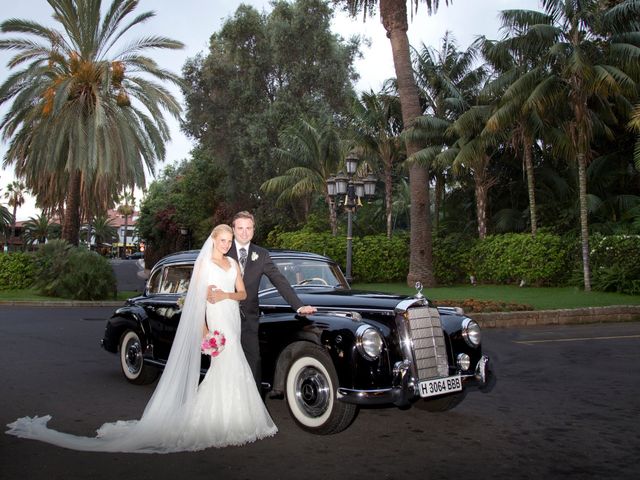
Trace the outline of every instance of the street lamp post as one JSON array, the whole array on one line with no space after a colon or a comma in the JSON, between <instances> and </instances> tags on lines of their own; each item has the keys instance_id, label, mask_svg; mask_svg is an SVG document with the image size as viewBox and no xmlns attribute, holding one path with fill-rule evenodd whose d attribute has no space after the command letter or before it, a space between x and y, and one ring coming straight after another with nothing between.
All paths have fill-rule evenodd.
<instances>
[{"instance_id":1,"label":"street lamp post","mask_svg":"<svg viewBox=\"0 0 640 480\"><path fill-rule=\"evenodd\" d=\"M343 206L347 214L347 239L346 262L346 278L349 283L353 281L352 271L353 214L361 204L361 197L372 198L375 194L375 187L377 180L375 176L370 174L363 178L356 175L359 159L354 152L350 152L345 160L346 174L340 171L337 175L333 175L326 181L328 194L336 206Z\"/></svg>"}]
</instances>

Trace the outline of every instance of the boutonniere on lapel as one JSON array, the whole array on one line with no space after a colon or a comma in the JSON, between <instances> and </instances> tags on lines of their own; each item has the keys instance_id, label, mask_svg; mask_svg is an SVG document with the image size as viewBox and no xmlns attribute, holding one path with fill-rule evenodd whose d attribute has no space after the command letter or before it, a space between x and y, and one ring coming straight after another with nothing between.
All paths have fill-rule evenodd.
<instances>
[{"instance_id":1,"label":"boutonniere on lapel","mask_svg":"<svg viewBox=\"0 0 640 480\"><path fill-rule=\"evenodd\" d=\"M255 261L259 258L259 254L255 253L257 252L252 252L251 259L251 261Z\"/></svg>"}]
</instances>

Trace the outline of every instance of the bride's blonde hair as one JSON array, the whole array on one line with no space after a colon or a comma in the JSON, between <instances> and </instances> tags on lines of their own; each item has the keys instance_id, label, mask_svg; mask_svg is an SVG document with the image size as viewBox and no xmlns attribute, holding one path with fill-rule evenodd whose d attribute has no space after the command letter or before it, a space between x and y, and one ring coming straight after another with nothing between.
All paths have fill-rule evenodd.
<instances>
[{"instance_id":1,"label":"bride's blonde hair","mask_svg":"<svg viewBox=\"0 0 640 480\"><path fill-rule=\"evenodd\" d=\"M219 224L213 229L211 233L211 237L215 239L222 232L226 232L232 235L233 235L233 231L231 227L229 225L225 224Z\"/></svg>"}]
</instances>

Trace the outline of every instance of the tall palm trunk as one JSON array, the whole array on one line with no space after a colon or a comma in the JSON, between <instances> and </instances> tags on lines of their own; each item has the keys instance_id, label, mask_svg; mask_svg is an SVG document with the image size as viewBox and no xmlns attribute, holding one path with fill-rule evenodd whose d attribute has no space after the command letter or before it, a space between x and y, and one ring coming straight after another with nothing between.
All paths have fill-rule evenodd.
<instances>
[{"instance_id":1,"label":"tall palm trunk","mask_svg":"<svg viewBox=\"0 0 640 480\"><path fill-rule=\"evenodd\" d=\"M12 219L10 236L11 250L14 251L15 249L15 243L14 245L15 237L16 223L17 223L16 219L17 213L17 203L14 202L13 207L13 212Z\"/></svg>"},{"instance_id":2,"label":"tall palm trunk","mask_svg":"<svg viewBox=\"0 0 640 480\"><path fill-rule=\"evenodd\" d=\"M82 178L80 171L75 171L70 175L69 184L69 188L66 197L66 211L64 216L64 220L62 234L62 238L72 245L78 246L79 242L80 214L81 184Z\"/></svg>"},{"instance_id":3,"label":"tall palm trunk","mask_svg":"<svg viewBox=\"0 0 640 480\"><path fill-rule=\"evenodd\" d=\"M474 186L476 201L476 210L478 234L480 239L485 239L487 235L487 216L488 194L491 187L496 183L495 179L490 178L487 172L490 159L486 154L484 160L474 172Z\"/></svg>"},{"instance_id":4,"label":"tall palm trunk","mask_svg":"<svg viewBox=\"0 0 640 480\"><path fill-rule=\"evenodd\" d=\"M391 168L385 168L384 176L385 186L385 203L386 225L387 238L391 239L392 235L392 231L393 227L392 219L393 197L392 199L393 191L392 193L393 187L392 172Z\"/></svg>"},{"instance_id":5,"label":"tall palm trunk","mask_svg":"<svg viewBox=\"0 0 640 480\"><path fill-rule=\"evenodd\" d=\"M584 153L578 153L577 157L578 169L580 216L581 238L584 290L588 292L591 291L590 276L589 234L588 225L587 185L586 176L586 158Z\"/></svg>"},{"instance_id":6,"label":"tall palm trunk","mask_svg":"<svg viewBox=\"0 0 640 480\"><path fill-rule=\"evenodd\" d=\"M414 163L409 170L410 192L411 197L410 218L410 260L407 284L412 287L418 280L428 287L436 285L432 267L432 243L429 195L429 175L426 167ZM405 129L413 128L414 120L422 114L416 85L410 58L410 48L407 33L408 28L406 0L380 0L380 11L382 23L390 40L402 112L403 123ZM418 152L421 148L413 142L407 140L406 145L407 156Z\"/></svg>"},{"instance_id":7,"label":"tall palm trunk","mask_svg":"<svg viewBox=\"0 0 640 480\"><path fill-rule=\"evenodd\" d=\"M532 154L532 147L533 139L524 136L524 160L527 179L527 183L529 202L530 219L532 236L535 237L537 230L537 212L535 196L535 184Z\"/></svg>"},{"instance_id":8,"label":"tall palm trunk","mask_svg":"<svg viewBox=\"0 0 640 480\"><path fill-rule=\"evenodd\" d=\"M123 243L122 258L126 258L127 239L128 221L128 214L124 214L124 220L125 218L124 226Z\"/></svg>"},{"instance_id":9,"label":"tall palm trunk","mask_svg":"<svg viewBox=\"0 0 640 480\"><path fill-rule=\"evenodd\" d=\"M329 215L330 225L331 231L333 236L337 236L337 213L335 204L326 193L325 198L326 203L329 207Z\"/></svg>"},{"instance_id":10,"label":"tall palm trunk","mask_svg":"<svg viewBox=\"0 0 640 480\"><path fill-rule=\"evenodd\" d=\"M445 180L444 176L441 172L437 172L435 176L436 184L435 182L434 201L434 208L433 227L433 231L437 234L439 230L439 221L441 214L441 206L443 202L445 185Z\"/></svg>"}]
</instances>

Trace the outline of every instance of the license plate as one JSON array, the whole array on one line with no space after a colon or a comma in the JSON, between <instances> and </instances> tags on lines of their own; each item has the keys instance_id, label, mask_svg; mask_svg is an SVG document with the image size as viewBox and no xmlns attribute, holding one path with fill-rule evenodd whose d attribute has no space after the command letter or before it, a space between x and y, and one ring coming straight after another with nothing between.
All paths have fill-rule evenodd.
<instances>
[{"instance_id":1,"label":"license plate","mask_svg":"<svg viewBox=\"0 0 640 480\"><path fill-rule=\"evenodd\" d=\"M462 389L462 382L460 376L453 376L449 377L419 382L419 392L421 397L430 397L463 390Z\"/></svg>"}]
</instances>

